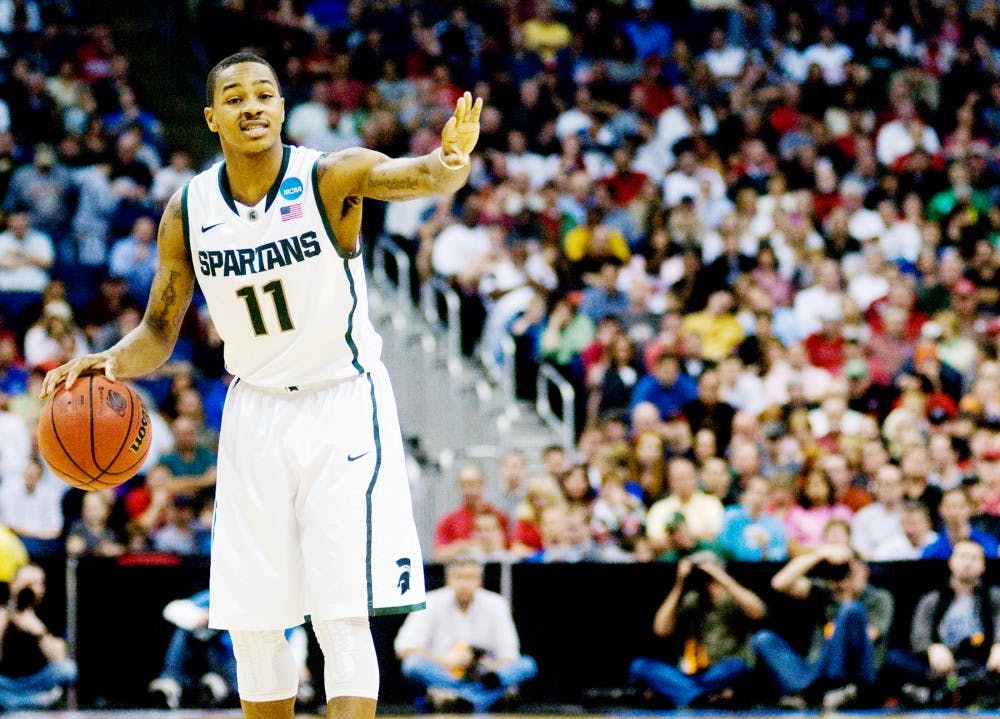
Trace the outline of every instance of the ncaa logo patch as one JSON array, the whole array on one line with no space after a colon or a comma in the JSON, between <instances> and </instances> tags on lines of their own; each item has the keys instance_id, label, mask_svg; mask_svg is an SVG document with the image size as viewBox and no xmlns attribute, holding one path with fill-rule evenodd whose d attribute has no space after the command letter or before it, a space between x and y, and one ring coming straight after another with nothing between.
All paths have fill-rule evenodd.
<instances>
[{"instance_id":1,"label":"ncaa logo patch","mask_svg":"<svg viewBox=\"0 0 1000 719\"><path fill-rule=\"evenodd\" d=\"M280 194L284 200L294 200L300 197L304 189L302 182L297 177L289 177L282 182L279 189Z\"/></svg>"}]
</instances>

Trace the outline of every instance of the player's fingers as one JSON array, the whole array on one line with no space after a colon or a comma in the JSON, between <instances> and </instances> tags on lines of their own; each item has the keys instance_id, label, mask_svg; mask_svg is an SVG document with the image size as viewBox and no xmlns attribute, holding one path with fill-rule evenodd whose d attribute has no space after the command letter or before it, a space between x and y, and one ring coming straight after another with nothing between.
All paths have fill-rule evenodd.
<instances>
[{"instance_id":1,"label":"player's fingers","mask_svg":"<svg viewBox=\"0 0 1000 719\"><path fill-rule=\"evenodd\" d=\"M467 114L471 113L473 105L473 99L470 91L465 91L463 95L464 105ZM469 119L467 116L465 119Z\"/></svg>"},{"instance_id":2,"label":"player's fingers","mask_svg":"<svg viewBox=\"0 0 1000 719\"><path fill-rule=\"evenodd\" d=\"M465 113L466 107L466 101L464 95L458 98L456 105L455 111L453 117L458 118L463 118Z\"/></svg>"},{"instance_id":3,"label":"player's fingers","mask_svg":"<svg viewBox=\"0 0 1000 719\"><path fill-rule=\"evenodd\" d=\"M116 363L114 359L109 357L104 360L104 371L105 375L108 379L112 381L116 381Z\"/></svg>"},{"instance_id":4,"label":"player's fingers","mask_svg":"<svg viewBox=\"0 0 1000 719\"><path fill-rule=\"evenodd\" d=\"M474 122L479 122L481 112L483 105L483 101L482 97L478 97L473 106L471 116L471 120Z\"/></svg>"}]
</instances>

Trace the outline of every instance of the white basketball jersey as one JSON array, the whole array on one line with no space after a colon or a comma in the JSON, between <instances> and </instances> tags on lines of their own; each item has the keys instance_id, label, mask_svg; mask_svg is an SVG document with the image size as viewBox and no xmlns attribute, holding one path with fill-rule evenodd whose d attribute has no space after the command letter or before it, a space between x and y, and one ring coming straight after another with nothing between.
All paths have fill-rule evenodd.
<instances>
[{"instance_id":1,"label":"white basketball jersey","mask_svg":"<svg viewBox=\"0 0 1000 719\"><path fill-rule=\"evenodd\" d=\"M253 209L234 202L222 162L194 177L182 193L184 228L196 276L215 325L224 343L227 371L253 385L265 387L307 386L364 373L380 362L381 340L369 319L366 284L360 250L348 256L341 252L321 205L315 179L316 163L323 153L306 148L285 146L281 171L266 197Z\"/></svg>"}]
</instances>

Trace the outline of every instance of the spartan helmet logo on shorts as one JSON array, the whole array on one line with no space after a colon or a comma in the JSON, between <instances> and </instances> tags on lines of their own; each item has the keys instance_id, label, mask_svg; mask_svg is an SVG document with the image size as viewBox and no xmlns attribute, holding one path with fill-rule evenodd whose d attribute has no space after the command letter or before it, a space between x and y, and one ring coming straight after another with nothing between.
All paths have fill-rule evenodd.
<instances>
[{"instance_id":1,"label":"spartan helmet logo on shorts","mask_svg":"<svg viewBox=\"0 0 1000 719\"><path fill-rule=\"evenodd\" d=\"M397 584L401 595L406 593L410 588L410 575L411 563L410 559L405 557L397 560L396 561L397 566L400 567L401 571Z\"/></svg>"}]
</instances>

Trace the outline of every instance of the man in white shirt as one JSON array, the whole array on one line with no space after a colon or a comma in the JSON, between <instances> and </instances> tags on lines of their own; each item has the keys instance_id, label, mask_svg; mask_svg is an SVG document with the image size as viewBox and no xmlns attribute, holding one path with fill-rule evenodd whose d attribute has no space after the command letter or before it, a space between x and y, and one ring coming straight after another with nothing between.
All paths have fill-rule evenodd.
<instances>
[{"instance_id":1,"label":"man in white shirt","mask_svg":"<svg viewBox=\"0 0 1000 719\"><path fill-rule=\"evenodd\" d=\"M902 503L900 519L902 533L891 535L874 548L872 555L872 561L920 560L924 548L937 540L938 536L933 529L928 507L918 500L907 500Z\"/></svg>"},{"instance_id":2,"label":"man in white shirt","mask_svg":"<svg viewBox=\"0 0 1000 719\"><path fill-rule=\"evenodd\" d=\"M664 200L667 206L672 208L679 204L685 197L698 198L703 195L702 183L706 183L708 188L707 197L717 199L725 196L725 182L716 170L699 165L694 149L694 142L687 137L674 143L673 151L677 159L677 169L666 176L664 180L663 191Z\"/></svg>"},{"instance_id":3,"label":"man in white shirt","mask_svg":"<svg viewBox=\"0 0 1000 719\"><path fill-rule=\"evenodd\" d=\"M878 471L875 478L875 502L859 510L851 520L851 546L866 560L873 560L882 544L896 537L905 537L901 523L903 495L902 473L898 466L891 464L885 464Z\"/></svg>"},{"instance_id":4,"label":"man in white shirt","mask_svg":"<svg viewBox=\"0 0 1000 719\"><path fill-rule=\"evenodd\" d=\"M701 57L716 80L723 81L729 81L734 80L742 74L748 58L748 54L745 48L727 44L725 32L718 26L711 31L709 42L710 47Z\"/></svg>"},{"instance_id":5,"label":"man in white shirt","mask_svg":"<svg viewBox=\"0 0 1000 719\"><path fill-rule=\"evenodd\" d=\"M822 316L832 308L842 308L841 276L838 261L829 258L822 261L817 274L817 280L815 284L799 292L794 301L794 314L799 337L804 338L819 330L822 324Z\"/></svg>"},{"instance_id":6,"label":"man in white shirt","mask_svg":"<svg viewBox=\"0 0 1000 719\"><path fill-rule=\"evenodd\" d=\"M935 130L930 126L924 123L918 115L913 101L905 98L897 106L897 119L882 125L876 136L876 156L883 165L891 165L898 159L914 151L918 147L933 155L941 150L940 141Z\"/></svg>"},{"instance_id":7,"label":"man in white shirt","mask_svg":"<svg viewBox=\"0 0 1000 719\"><path fill-rule=\"evenodd\" d=\"M844 65L851 60L853 53L848 45L836 42L836 37L832 28L827 24L820 29L819 42L807 47L803 53L803 59L806 67L815 63L821 68L824 80L831 85L841 85L845 79Z\"/></svg>"},{"instance_id":8,"label":"man in white shirt","mask_svg":"<svg viewBox=\"0 0 1000 719\"><path fill-rule=\"evenodd\" d=\"M54 246L49 236L32 228L29 214L26 209L18 208L9 214L6 231L0 234L0 307L14 320L31 303L41 299L41 294L49 280L49 270L55 258Z\"/></svg>"},{"instance_id":9,"label":"man in white shirt","mask_svg":"<svg viewBox=\"0 0 1000 719\"><path fill-rule=\"evenodd\" d=\"M63 549L60 537L64 521L61 508L62 495L67 487L53 477L43 480L42 468L38 460L31 460L20 474L6 475L0 487L0 522L16 533L32 557L51 556L62 553Z\"/></svg>"},{"instance_id":10,"label":"man in white shirt","mask_svg":"<svg viewBox=\"0 0 1000 719\"><path fill-rule=\"evenodd\" d=\"M491 244L487 228L479 223L478 208L470 202L463 210L461 221L445 227L434 240L431 258L432 267L437 274L450 279L462 276L480 265L482 260L491 253Z\"/></svg>"},{"instance_id":11,"label":"man in white shirt","mask_svg":"<svg viewBox=\"0 0 1000 719\"><path fill-rule=\"evenodd\" d=\"M671 549L667 528L676 513L683 515L685 523L695 541L710 542L716 538L720 530L724 514L724 508L719 499L698 489L697 469L689 459L678 457L671 460L668 466L669 495L652 505L647 516L647 535L654 550L659 553Z\"/></svg>"},{"instance_id":12,"label":"man in white shirt","mask_svg":"<svg viewBox=\"0 0 1000 719\"><path fill-rule=\"evenodd\" d=\"M474 559L461 555L449 563L445 571L445 587L427 593L426 610L408 615L395 640L394 646L397 657L402 661L402 674L414 684L427 689L427 695L437 711L446 706L456 709L463 705L471 711L484 713L508 692L538 674L534 659L522 655L509 604L505 598L482 587L483 567Z\"/></svg>"}]
</instances>

